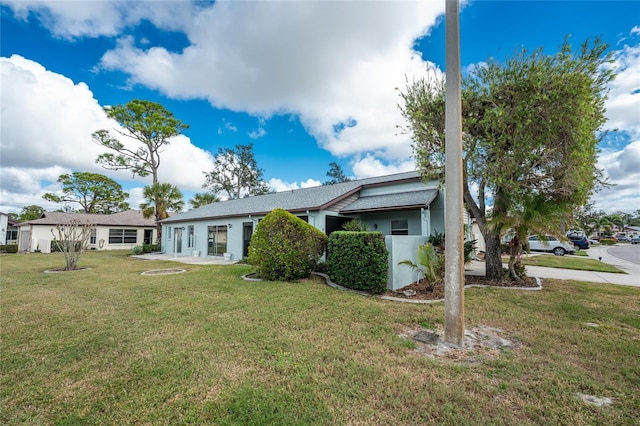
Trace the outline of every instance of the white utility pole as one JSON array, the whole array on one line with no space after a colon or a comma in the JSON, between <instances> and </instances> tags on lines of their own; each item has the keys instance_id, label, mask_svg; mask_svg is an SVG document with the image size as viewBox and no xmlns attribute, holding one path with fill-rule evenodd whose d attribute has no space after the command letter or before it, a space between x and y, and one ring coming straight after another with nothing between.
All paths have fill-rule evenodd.
<instances>
[{"instance_id":1,"label":"white utility pole","mask_svg":"<svg viewBox=\"0 0 640 426\"><path fill-rule=\"evenodd\" d=\"M445 328L445 344L456 347L462 347L464 334L464 249L462 165L461 95L460 51L459 20L459 0L446 0L446 55L445 150L446 157L445 170Z\"/></svg>"}]
</instances>

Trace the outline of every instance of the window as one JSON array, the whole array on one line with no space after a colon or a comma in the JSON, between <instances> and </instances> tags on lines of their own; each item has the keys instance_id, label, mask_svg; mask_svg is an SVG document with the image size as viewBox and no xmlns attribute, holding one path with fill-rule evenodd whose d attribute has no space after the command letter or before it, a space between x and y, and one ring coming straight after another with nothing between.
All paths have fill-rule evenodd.
<instances>
[{"instance_id":1,"label":"window","mask_svg":"<svg viewBox=\"0 0 640 426\"><path fill-rule=\"evenodd\" d=\"M13 241L17 240L18 231L16 230L7 230L6 233L6 241Z\"/></svg>"},{"instance_id":2,"label":"window","mask_svg":"<svg viewBox=\"0 0 640 426\"><path fill-rule=\"evenodd\" d=\"M391 221L391 235L409 235L408 230L408 220L398 220L394 221Z\"/></svg>"},{"instance_id":3,"label":"window","mask_svg":"<svg viewBox=\"0 0 640 426\"><path fill-rule=\"evenodd\" d=\"M171 239L171 232L172 228L171 227L167 227L167 238L170 239Z\"/></svg>"},{"instance_id":4,"label":"window","mask_svg":"<svg viewBox=\"0 0 640 426\"><path fill-rule=\"evenodd\" d=\"M137 243L137 229L109 229L109 244L133 244Z\"/></svg>"},{"instance_id":5,"label":"window","mask_svg":"<svg viewBox=\"0 0 640 426\"><path fill-rule=\"evenodd\" d=\"M90 236L89 244L94 245L96 244L96 229L94 228L95 229L91 229Z\"/></svg>"},{"instance_id":6,"label":"window","mask_svg":"<svg viewBox=\"0 0 640 426\"><path fill-rule=\"evenodd\" d=\"M191 225L187 227L187 247L192 248L194 247L194 226Z\"/></svg>"}]
</instances>

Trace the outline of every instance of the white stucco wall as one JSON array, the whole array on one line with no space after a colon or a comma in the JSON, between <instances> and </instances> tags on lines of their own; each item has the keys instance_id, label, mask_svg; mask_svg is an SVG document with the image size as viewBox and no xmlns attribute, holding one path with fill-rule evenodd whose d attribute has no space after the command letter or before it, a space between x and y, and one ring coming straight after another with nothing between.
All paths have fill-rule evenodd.
<instances>
[{"instance_id":1,"label":"white stucco wall","mask_svg":"<svg viewBox=\"0 0 640 426\"><path fill-rule=\"evenodd\" d=\"M6 243L6 231L8 228L8 215L4 214L5 213L0 213L0 245L5 245Z\"/></svg>"},{"instance_id":2,"label":"white stucco wall","mask_svg":"<svg viewBox=\"0 0 640 426\"><path fill-rule=\"evenodd\" d=\"M142 245L144 240L144 229L122 226L96 226L96 239L95 244L89 244L88 249L95 250L129 250L138 245ZM43 253L51 253L51 241L55 239L52 230L57 236L57 231L54 225L23 225L19 227L19 231L31 231L27 251L32 252L39 250ZM136 243L109 244L109 229L137 229ZM156 241L157 237L157 231L153 229L152 241ZM22 238L23 233L19 232L19 238ZM21 243L20 247L26 246Z\"/></svg>"},{"instance_id":3,"label":"white stucco wall","mask_svg":"<svg viewBox=\"0 0 640 426\"><path fill-rule=\"evenodd\" d=\"M389 264L387 288L391 290L396 290L413 283L419 278L418 274L408 266L397 264L405 260L410 260L417 264L417 255L419 246L427 242L428 237L422 236L394 236L386 235L385 240L386 246L389 253Z\"/></svg>"}]
</instances>

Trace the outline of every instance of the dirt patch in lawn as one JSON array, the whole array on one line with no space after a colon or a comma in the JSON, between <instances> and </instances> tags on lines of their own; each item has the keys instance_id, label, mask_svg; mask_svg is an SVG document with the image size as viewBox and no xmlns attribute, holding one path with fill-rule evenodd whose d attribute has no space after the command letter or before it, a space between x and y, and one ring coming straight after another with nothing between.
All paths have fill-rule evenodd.
<instances>
[{"instance_id":1,"label":"dirt patch in lawn","mask_svg":"<svg viewBox=\"0 0 640 426\"><path fill-rule=\"evenodd\" d=\"M417 351L433 358L444 359L455 362L475 363L495 359L505 350L513 350L518 348L522 345L518 340L510 336L503 330L493 327L482 325L478 325L465 330L462 347L455 347L445 343L443 330L430 330L422 328L407 329L400 333L400 337L413 340L416 344Z\"/></svg>"},{"instance_id":2,"label":"dirt patch in lawn","mask_svg":"<svg viewBox=\"0 0 640 426\"><path fill-rule=\"evenodd\" d=\"M390 297L413 300L440 300L444 299L445 286L443 281L431 288L425 280L419 280L409 285L397 290L388 290L382 295ZM530 289L539 288L539 284L535 278L527 278L521 282L509 280L490 280L482 276L465 275L465 286L481 286Z\"/></svg>"},{"instance_id":3,"label":"dirt patch in lawn","mask_svg":"<svg viewBox=\"0 0 640 426\"><path fill-rule=\"evenodd\" d=\"M140 274L143 275L166 275L177 274L182 273L187 271L185 269L175 268L168 268L166 269L158 269L146 271Z\"/></svg>"}]
</instances>

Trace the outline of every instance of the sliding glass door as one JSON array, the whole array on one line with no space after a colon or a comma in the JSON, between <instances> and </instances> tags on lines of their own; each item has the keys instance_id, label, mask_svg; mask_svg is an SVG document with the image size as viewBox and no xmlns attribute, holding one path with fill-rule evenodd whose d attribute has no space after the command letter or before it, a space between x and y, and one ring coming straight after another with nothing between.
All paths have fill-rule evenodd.
<instances>
[{"instance_id":1,"label":"sliding glass door","mask_svg":"<svg viewBox=\"0 0 640 426\"><path fill-rule=\"evenodd\" d=\"M208 226L208 255L215 256L222 256L227 250L227 225L222 225L218 226Z\"/></svg>"}]
</instances>

